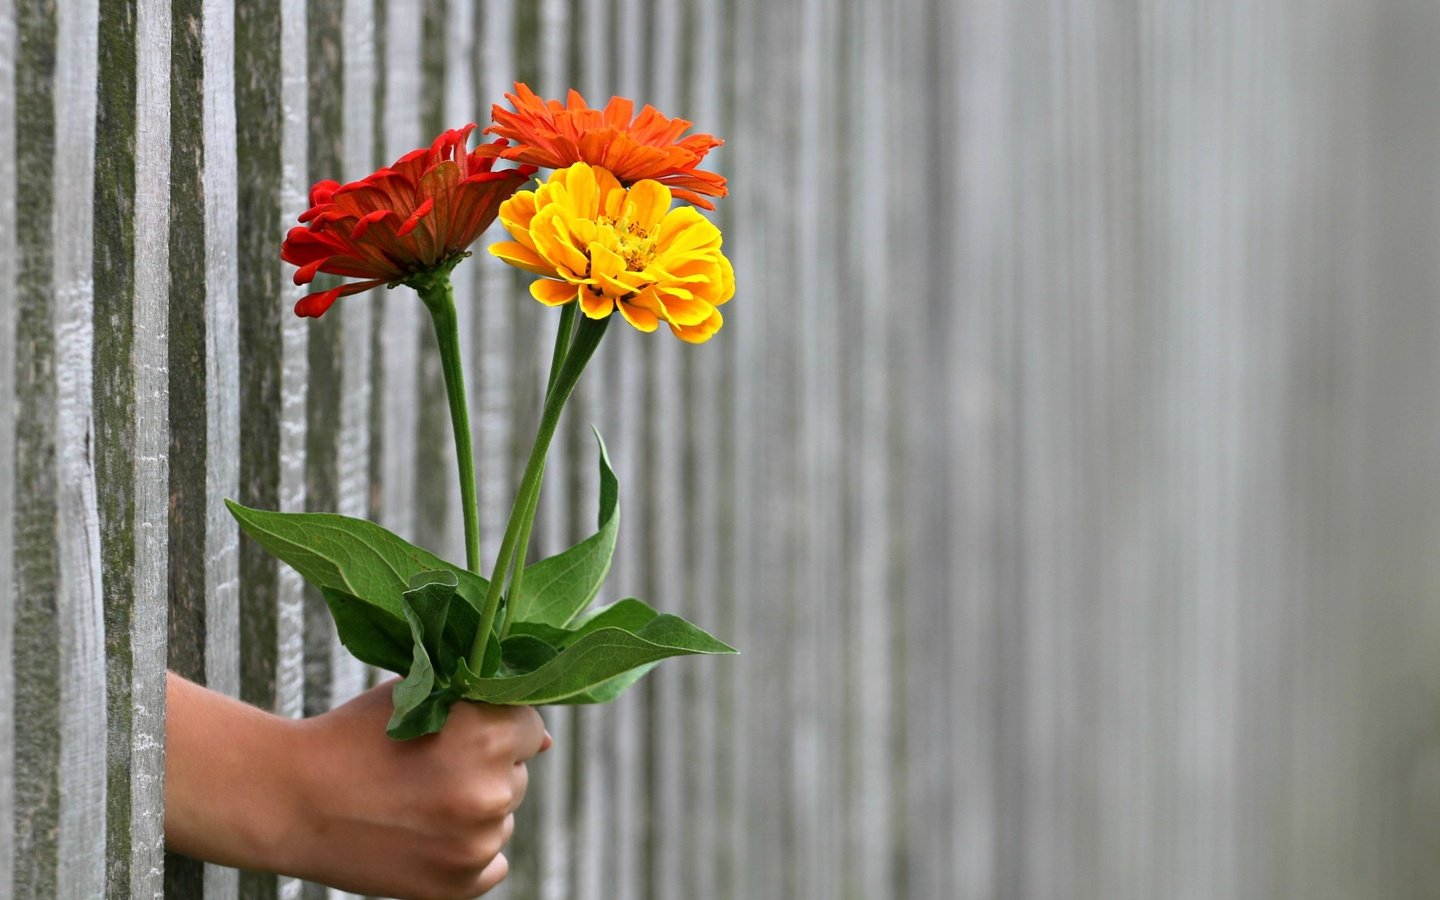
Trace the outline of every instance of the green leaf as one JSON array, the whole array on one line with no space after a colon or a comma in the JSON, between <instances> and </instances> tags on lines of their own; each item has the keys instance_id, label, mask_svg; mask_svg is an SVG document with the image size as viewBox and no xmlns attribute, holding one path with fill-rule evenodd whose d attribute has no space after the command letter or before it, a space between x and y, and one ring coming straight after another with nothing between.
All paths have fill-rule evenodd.
<instances>
[{"instance_id":1,"label":"green leaf","mask_svg":"<svg viewBox=\"0 0 1440 900\"><path fill-rule=\"evenodd\" d=\"M456 594L458 579L450 572L440 570L416 575L412 580L413 587L402 595L402 608L412 641L412 660L408 673L392 691L394 710L386 732L394 739L405 739L440 731L457 696L438 681L434 663L440 653L445 620Z\"/></svg>"},{"instance_id":2,"label":"green leaf","mask_svg":"<svg viewBox=\"0 0 1440 900\"><path fill-rule=\"evenodd\" d=\"M538 638L528 635L514 635L501 642L502 667L506 674L523 674L534 670L554 658L558 653L556 647Z\"/></svg>"},{"instance_id":3,"label":"green leaf","mask_svg":"<svg viewBox=\"0 0 1440 900\"><path fill-rule=\"evenodd\" d=\"M408 626L402 617L395 617L381 607L365 602L342 590L322 586L320 590L335 621L341 642L351 654L363 662L404 675L411 663L411 638Z\"/></svg>"},{"instance_id":4,"label":"green leaf","mask_svg":"<svg viewBox=\"0 0 1440 900\"><path fill-rule=\"evenodd\" d=\"M399 697L395 698L395 711L387 726L387 735L394 740L408 740L441 731L448 718L449 711L459 698L452 691L437 691L425 697L416 705L408 707L402 714ZM401 685L397 684L395 690L399 691Z\"/></svg>"},{"instance_id":5,"label":"green leaf","mask_svg":"<svg viewBox=\"0 0 1440 900\"><path fill-rule=\"evenodd\" d=\"M342 643L360 660L403 674L409 668L410 633L405 621L402 598L414 579L443 570L456 578L455 594L466 602L448 605L443 627L445 652L467 653L479 620L479 609L488 586L487 580L409 543L372 522L326 513L283 513L252 509L229 500L225 502L245 532L321 591L335 619Z\"/></svg>"},{"instance_id":6,"label":"green leaf","mask_svg":"<svg viewBox=\"0 0 1440 900\"><path fill-rule=\"evenodd\" d=\"M464 651L447 642L445 628L450 610L456 598L458 580L454 574L444 569L415 575L411 580L411 589L402 596L413 611L420 624L424 648L441 672L447 672L452 666L455 653Z\"/></svg>"},{"instance_id":7,"label":"green leaf","mask_svg":"<svg viewBox=\"0 0 1440 900\"><path fill-rule=\"evenodd\" d=\"M619 526L618 483L610 464L603 440L595 430L599 451L600 473L600 495L597 532L566 551L526 567L522 587L511 616L512 626L522 621L565 627L594 599L610 570Z\"/></svg>"},{"instance_id":8,"label":"green leaf","mask_svg":"<svg viewBox=\"0 0 1440 900\"><path fill-rule=\"evenodd\" d=\"M657 661L630 670L579 694L573 695L557 702L561 705L585 705L602 704L611 702L636 683L658 665Z\"/></svg>"},{"instance_id":9,"label":"green leaf","mask_svg":"<svg viewBox=\"0 0 1440 900\"><path fill-rule=\"evenodd\" d=\"M594 611L572 627L564 628L533 622L519 622L512 625L512 636L534 637L556 648L562 648L574 642L577 638L601 628L618 628L632 632L639 631L661 614L639 599L628 598Z\"/></svg>"},{"instance_id":10,"label":"green leaf","mask_svg":"<svg viewBox=\"0 0 1440 900\"><path fill-rule=\"evenodd\" d=\"M636 630L590 623L574 633L563 650L547 662L527 674L478 679L462 664L457 670L453 684L468 699L498 704L519 704L532 705L563 702L605 702L633 683L643 672L633 675L629 682L609 683L638 669L677 655L735 653L734 649L677 616L654 615L644 625ZM637 607L628 604L621 612L632 615Z\"/></svg>"},{"instance_id":11,"label":"green leaf","mask_svg":"<svg viewBox=\"0 0 1440 900\"><path fill-rule=\"evenodd\" d=\"M302 575L313 586L338 590L384 609L397 619L402 618L401 598L415 576L441 569L456 575L459 594L478 611L489 583L483 578L411 544L372 522L328 513L284 513L252 509L226 499L227 506L247 534Z\"/></svg>"}]
</instances>

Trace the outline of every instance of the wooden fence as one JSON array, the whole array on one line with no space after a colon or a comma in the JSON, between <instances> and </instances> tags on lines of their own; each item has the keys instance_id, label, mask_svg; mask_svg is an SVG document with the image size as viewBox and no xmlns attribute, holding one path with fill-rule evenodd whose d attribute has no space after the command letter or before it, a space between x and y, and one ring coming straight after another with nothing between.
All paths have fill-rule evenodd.
<instances>
[{"instance_id":1,"label":"wooden fence","mask_svg":"<svg viewBox=\"0 0 1440 900\"><path fill-rule=\"evenodd\" d=\"M721 335L701 349L616 331L574 401L538 524L540 551L560 547L594 516L589 423L608 435L627 512L611 588L683 613L743 649L742 657L670 663L612 708L545 711L557 748L536 764L504 895L515 900L723 898L1440 898L1440 34L1440 8L1423 0L1368 5L1337 0L253 0L0 0L0 895L19 898L324 896L325 890L163 856L163 669L170 668L288 716L320 712L363 688L370 675L339 650L322 603L237 533L220 500L367 516L454 559L461 556L444 394L418 302L399 293L349 298L321 322L300 322L278 244L315 178L360 176L453 125L480 120L511 82L644 98L728 139L715 158L734 189L719 213L740 286ZM492 555L538 405L551 320L483 253L460 269L487 559Z\"/></svg>"}]
</instances>

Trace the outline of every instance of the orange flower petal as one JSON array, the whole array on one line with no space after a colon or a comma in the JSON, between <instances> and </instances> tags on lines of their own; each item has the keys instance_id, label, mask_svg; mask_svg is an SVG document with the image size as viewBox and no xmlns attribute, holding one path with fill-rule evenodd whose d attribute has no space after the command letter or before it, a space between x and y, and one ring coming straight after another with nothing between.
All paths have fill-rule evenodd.
<instances>
[{"instance_id":1,"label":"orange flower petal","mask_svg":"<svg viewBox=\"0 0 1440 900\"><path fill-rule=\"evenodd\" d=\"M516 241L494 243L487 249L492 255L513 266L543 276L552 277L556 275L555 267L550 265L531 249Z\"/></svg>"},{"instance_id":2,"label":"orange flower petal","mask_svg":"<svg viewBox=\"0 0 1440 900\"><path fill-rule=\"evenodd\" d=\"M575 300L580 289L573 283L548 279L539 279L532 282L529 289L532 296L541 303L550 306L557 306L566 304Z\"/></svg>"}]
</instances>

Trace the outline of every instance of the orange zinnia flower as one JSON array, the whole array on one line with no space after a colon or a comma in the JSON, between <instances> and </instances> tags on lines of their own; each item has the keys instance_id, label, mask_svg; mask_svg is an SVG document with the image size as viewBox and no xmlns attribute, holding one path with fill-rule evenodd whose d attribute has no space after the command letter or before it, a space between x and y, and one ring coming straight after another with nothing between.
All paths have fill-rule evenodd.
<instances>
[{"instance_id":1,"label":"orange zinnia flower","mask_svg":"<svg viewBox=\"0 0 1440 900\"><path fill-rule=\"evenodd\" d=\"M515 111L492 106L493 125L484 131L514 141L516 146L481 148L483 153L557 170L579 162L606 169L626 187L644 179L656 180L670 188L676 197L710 210L715 205L704 197L724 197L727 192L725 178L696 168L708 152L724 142L707 133L680 137L693 123L680 118L669 119L647 104L632 121L634 102L628 99L613 96L603 111L590 108L578 92L570 89L565 105L557 100L544 101L523 83L515 83L516 94L505 94Z\"/></svg>"},{"instance_id":2,"label":"orange zinnia flower","mask_svg":"<svg viewBox=\"0 0 1440 900\"><path fill-rule=\"evenodd\" d=\"M281 248L282 259L299 267L293 278L297 285L309 284L318 272L367 279L307 295L295 305L296 315L319 318L340 297L388 284L404 283L454 264L494 220L501 204L535 173L534 165L492 172L496 154L464 150L474 124L441 134L429 148L420 148L363 179L343 186L332 180L319 181L311 188L311 208L298 218L305 225L291 228Z\"/></svg>"}]
</instances>

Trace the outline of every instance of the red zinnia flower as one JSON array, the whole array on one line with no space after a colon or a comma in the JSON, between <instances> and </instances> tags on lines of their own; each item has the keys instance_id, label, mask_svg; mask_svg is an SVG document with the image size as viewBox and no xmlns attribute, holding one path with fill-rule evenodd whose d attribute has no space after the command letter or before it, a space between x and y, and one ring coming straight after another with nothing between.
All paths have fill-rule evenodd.
<instances>
[{"instance_id":1,"label":"red zinnia flower","mask_svg":"<svg viewBox=\"0 0 1440 900\"><path fill-rule=\"evenodd\" d=\"M467 154L465 146L474 124L441 134L429 148L420 148L363 179L343 186L332 180L319 181L311 188L311 208L298 218L305 226L292 227L281 248L282 259L299 267L293 278L297 285L309 284L318 272L368 279L307 295L295 305L296 315L319 318L339 298L387 284L402 283L453 264L494 220L500 205L534 174L534 165L492 172L496 154L481 148ZM495 149L507 144L502 138Z\"/></svg>"},{"instance_id":2,"label":"red zinnia flower","mask_svg":"<svg viewBox=\"0 0 1440 900\"><path fill-rule=\"evenodd\" d=\"M724 142L707 133L680 137L692 124L684 119L669 119L647 104L632 121L634 102L614 96L603 110L590 109L579 92L570 89L565 105L557 100L544 101L523 83L515 83L516 94L505 94L515 111L492 106L493 125L484 131L515 141L515 147L481 147L479 152L548 168L561 169L580 161L610 171L625 187L649 178L670 187L674 196L710 210L715 206L703 196L724 197L727 192L725 178L696 168L708 152Z\"/></svg>"}]
</instances>

